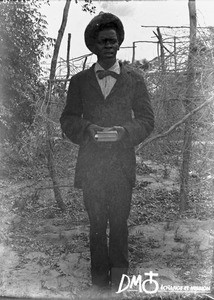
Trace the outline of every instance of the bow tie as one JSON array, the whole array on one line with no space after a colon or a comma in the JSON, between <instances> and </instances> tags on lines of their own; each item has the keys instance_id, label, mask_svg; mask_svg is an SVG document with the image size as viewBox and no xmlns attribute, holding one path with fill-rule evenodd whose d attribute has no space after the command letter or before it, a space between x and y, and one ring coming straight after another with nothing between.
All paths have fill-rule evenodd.
<instances>
[{"instance_id":1,"label":"bow tie","mask_svg":"<svg viewBox=\"0 0 214 300\"><path fill-rule=\"evenodd\" d=\"M115 72L108 70L99 70L95 73L97 73L99 79L102 79L107 76L111 76L115 78L116 79L118 79L119 76L120 75Z\"/></svg>"}]
</instances>

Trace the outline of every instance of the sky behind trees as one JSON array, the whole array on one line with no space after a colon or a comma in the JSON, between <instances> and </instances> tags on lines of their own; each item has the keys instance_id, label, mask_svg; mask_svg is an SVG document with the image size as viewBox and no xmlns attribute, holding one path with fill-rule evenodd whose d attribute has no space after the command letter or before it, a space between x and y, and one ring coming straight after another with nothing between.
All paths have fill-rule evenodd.
<instances>
[{"instance_id":1,"label":"sky behind trees","mask_svg":"<svg viewBox=\"0 0 214 300\"><path fill-rule=\"evenodd\" d=\"M134 41L144 40L155 41L153 31L156 28L143 28L140 26L189 26L188 0L173 0L153 1L155 0L145 1L93 1L96 8L96 15L101 11L113 13L120 17L124 25L125 31L125 39L122 45L124 47L131 47ZM94 15L87 12L83 12L81 8L83 1L76 3L72 1L70 8L68 21L60 52L60 57L66 58L67 39L68 33L71 33L71 58L73 58L90 53L84 43L84 32L85 28ZM50 1L50 5L43 5L42 9L42 13L47 16L48 26L48 33L51 38L56 38L61 22L65 1ZM214 26L214 20L213 16L214 6L214 1L196 0L197 15L198 21L198 26ZM138 43L136 50L136 59L139 60L145 58L149 60L153 58L157 55L157 48L155 44ZM118 58L131 61L132 57L132 48L128 49L121 49L118 53ZM188 29L181 34L188 34ZM173 34L178 34L178 30Z\"/></svg>"}]
</instances>

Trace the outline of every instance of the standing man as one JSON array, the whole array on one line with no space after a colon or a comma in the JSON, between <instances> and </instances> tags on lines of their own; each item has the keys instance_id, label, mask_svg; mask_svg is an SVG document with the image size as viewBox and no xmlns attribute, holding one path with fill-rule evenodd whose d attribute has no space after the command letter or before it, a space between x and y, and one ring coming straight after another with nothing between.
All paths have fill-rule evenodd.
<instances>
[{"instance_id":1,"label":"standing man","mask_svg":"<svg viewBox=\"0 0 214 300\"><path fill-rule=\"evenodd\" d=\"M154 118L148 93L143 78L138 73L118 62L116 58L117 52L124 39L124 28L119 18L109 13L101 13L93 18L86 28L85 33L85 44L97 57L97 62L89 69L80 72L71 78L67 98L67 103L60 119L62 130L71 141L80 146L77 161L75 177L75 187L83 189L83 198L90 222L90 240L92 284L101 289L112 288L117 290L122 274L126 274L129 266L128 257L128 235L127 220L129 216L132 191L135 181L135 146L142 142L152 132L154 125ZM108 135L100 140L96 138L100 132ZM110 230L108 242L106 231L108 222Z\"/></svg>"}]
</instances>

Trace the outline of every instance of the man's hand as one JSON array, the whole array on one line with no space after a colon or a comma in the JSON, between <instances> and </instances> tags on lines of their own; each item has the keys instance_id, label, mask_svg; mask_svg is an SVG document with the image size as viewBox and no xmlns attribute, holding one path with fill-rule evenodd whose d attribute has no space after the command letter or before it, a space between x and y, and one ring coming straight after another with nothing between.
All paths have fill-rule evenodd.
<instances>
[{"instance_id":1,"label":"man's hand","mask_svg":"<svg viewBox=\"0 0 214 300\"><path fill-rule=\"evenodd\" d=\"M118 137L117 141L121 141L125 136L127 133L126 129L124 127L120 126L114 126L112 129L117 131L118 135Z\"/></svg>"},{"instance_id":2,"label":"man's hand","mask_svg":"<svg viewBox=\"0 0 214 300\"><path fill-rule=\"evenodd\" d=\"M106 128L93 124L90 125L86 128L88 129L86 129L89 135L89 136L92 140L96 142L95 136L98 131L102 131Z\"/></svg>"}]
</instances>

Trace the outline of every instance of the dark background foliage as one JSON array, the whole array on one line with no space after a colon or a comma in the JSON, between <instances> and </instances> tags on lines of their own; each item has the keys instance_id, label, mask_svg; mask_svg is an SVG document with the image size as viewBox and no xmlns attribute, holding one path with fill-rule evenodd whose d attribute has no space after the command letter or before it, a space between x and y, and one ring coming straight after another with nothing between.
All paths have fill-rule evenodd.
<instances>
[{"instance_id":1,"label":"dark background foliage","mask_svg":"<svg viewBox=\"0 0 214 300\"><path fill-rule=\"evenodd\" d=\"M44 57L44 47L47 42L46 31L46 23L45 19L38 10L40 4L36 1L28 1L27 5L23 2L17 3L18 2L1 3L0 8L0 41L1 45L0 52L0 65L1 71L0 76L1 106L1 113L0 122L1 136L11 142L16 142L20 134L24 129L32 124L35 114L35 104L43 89L42 83L40 82L40 78L42 71L40 63L41 58Z\"/></svg>"}]
</instances>

